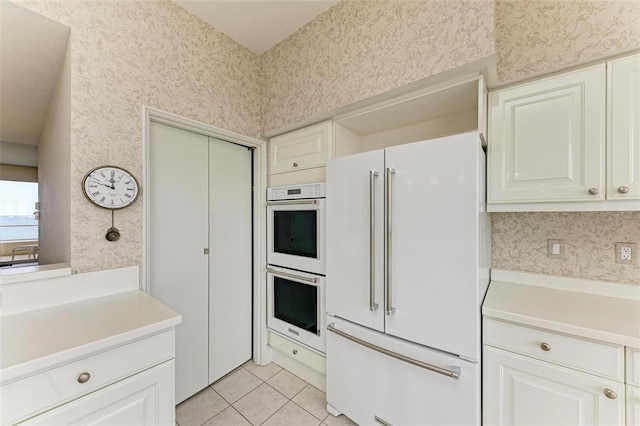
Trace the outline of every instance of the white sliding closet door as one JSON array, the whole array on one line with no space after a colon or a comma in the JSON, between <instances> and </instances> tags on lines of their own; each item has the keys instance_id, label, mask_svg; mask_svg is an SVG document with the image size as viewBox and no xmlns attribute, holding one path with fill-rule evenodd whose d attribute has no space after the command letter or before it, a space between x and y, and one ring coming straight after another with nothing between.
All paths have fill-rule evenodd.
<instances>
[{"instance_id":1,"label":"white sliding closet door","mask_svg":"<svg viewBox=\"0 0 640 426\"><path fill-rule=\"evenodd\" d=\"M214 382L252 357L252 196L251 151L245 147L209 137L210 194L209 198L210 224L210 281L209 304L210 308L209 323L209 383Z\"/></svg>"},{"instance_id":2,"label":"white sliding closet door","mask_svg":"<svg viewBox=\"0 0 640 426\"><path fill-rule=\"evenodd\" d=\"M209 242L208 229L209 218L208 209L208 152L209 146L208 137L157 123L152 121L150 135L149 169L150 183L147 188L150 205L149 216L149 254L150 294L181 314L184 321L176 328L176 356L175 361L176 403L180 402L208 385L208 299L209 295L208 276L208 256L203 253Z\"/></svg>"},{"instance_id":3,"label":"white sliding closet door","mask_svg":"<svg viewBox=\"0 0 640 426\"><path fill-rule=\"evenodd\" d=\"M150 204L149 219L148 253L150 294L183 315L183 323L176 328L176 403L183 401L251 358L252 352L252 152L245 147L152 121L150 134L148 199Z\"/></svg>"}]
</instances>

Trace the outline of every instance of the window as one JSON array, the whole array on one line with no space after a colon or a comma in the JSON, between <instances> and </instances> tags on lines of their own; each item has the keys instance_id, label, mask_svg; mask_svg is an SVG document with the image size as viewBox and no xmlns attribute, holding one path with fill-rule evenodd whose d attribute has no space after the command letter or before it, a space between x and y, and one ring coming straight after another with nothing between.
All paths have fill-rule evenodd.
<instances>
[{"instance_id":1,"label":"window","mask_svg":"<svg viewBox=\"0 0 640 426\"><path fill-rule=\"evenodd\" d=\"M0 184L0 242L9 241L20 241L27 240L32 241L38 239L38 224L34 216L35 204L38 200L38 184L33 182L24 182L6 181L2 180Z\"/></svg>"}]
</instances>

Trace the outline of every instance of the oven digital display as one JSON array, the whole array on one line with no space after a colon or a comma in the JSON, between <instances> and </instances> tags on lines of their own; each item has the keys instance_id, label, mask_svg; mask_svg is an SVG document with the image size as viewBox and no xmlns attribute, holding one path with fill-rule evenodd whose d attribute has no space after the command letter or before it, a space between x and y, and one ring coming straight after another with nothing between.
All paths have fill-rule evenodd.
<instances>
[{"instance_id":1,"label":"oven digital display","mask_svg":"<svg viewBox=\"0 0 640 426\"><path fill-rule=\"evenodd\" d=\"M287 195L301 195L302 191L301 188L297 188L295 189L288 189L287 191Z\"/></svg>"}]
</instances>

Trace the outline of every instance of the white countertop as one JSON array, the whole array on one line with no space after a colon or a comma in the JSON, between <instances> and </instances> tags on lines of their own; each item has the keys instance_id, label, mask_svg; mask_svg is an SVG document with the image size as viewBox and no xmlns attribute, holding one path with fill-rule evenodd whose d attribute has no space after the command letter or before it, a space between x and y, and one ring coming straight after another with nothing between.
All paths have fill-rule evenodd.
<instances>
[{"instance_id":1,"label":"white countertop","mask_svg":"<svg viewBox=\"0 0 640 426\"><path fill-rule=\"evenodd\" d=\"M124 343L175 326L181 322L181 316L155 299L140 290L136 290L117 294L4 316L0 320L0 381L5 382L25 374L29 374L98 351Z\"/></svg>"},{"instance_id":2,"label":"white countertop","mask_svg":"<svg viewBox=\"0 0 640 426\"><path fill-rule=\"evenodd\" d=\"M640 348L640 285L572 279L506 271L492 271L492 280L483 305L482 312L484 316L523 324L610 343Z\"/></svg>"}]
</instances>

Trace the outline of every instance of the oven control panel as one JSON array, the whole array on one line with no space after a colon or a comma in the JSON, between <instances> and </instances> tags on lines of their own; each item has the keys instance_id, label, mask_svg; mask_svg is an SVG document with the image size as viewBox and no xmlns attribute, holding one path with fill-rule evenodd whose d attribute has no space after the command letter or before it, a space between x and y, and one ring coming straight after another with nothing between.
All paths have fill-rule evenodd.
<instances>
[{"instance_id":1,"label":"oven control panel","mask_svg":"<svg viewBox=\"0 0 640 426\"><path fill-rule=\"evenodd\" d=\"M292 186L288 186L268 188L268 192L267 197L269 201L276 200L309 199L308 198L325 198L325 185L324 181L319 183L316 183Z\"/></svg>"}]
</instances>

